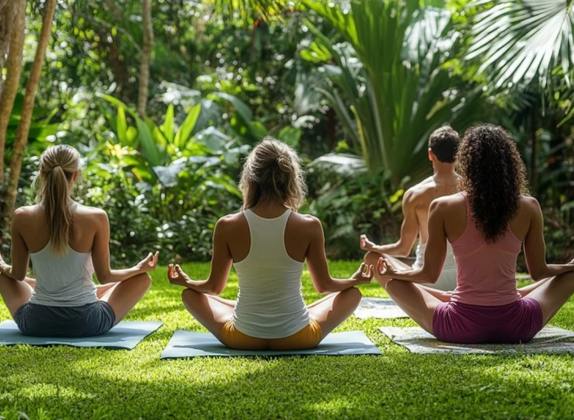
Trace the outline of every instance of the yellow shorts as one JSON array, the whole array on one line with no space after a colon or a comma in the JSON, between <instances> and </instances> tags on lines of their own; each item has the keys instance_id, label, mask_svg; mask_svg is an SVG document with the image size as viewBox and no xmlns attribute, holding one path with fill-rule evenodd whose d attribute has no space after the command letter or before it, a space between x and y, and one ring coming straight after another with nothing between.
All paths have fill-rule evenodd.
<instances>
[{"instance_id":1,"label":"yellow shorts","mask_svg":"<svg viewBox=\"0 0 574 420\"><path fill-rule=\"evenodd\" d=\"M272 339L267 339L252 337L240 332L235 326L232 320L226 322L223 327L219 338L227 347L246 350L291 350L313 348L319 344L322 338L321 328L318 322L311 319L308 325L293 335L284 338Z\"/></svg>"}]
</instances>

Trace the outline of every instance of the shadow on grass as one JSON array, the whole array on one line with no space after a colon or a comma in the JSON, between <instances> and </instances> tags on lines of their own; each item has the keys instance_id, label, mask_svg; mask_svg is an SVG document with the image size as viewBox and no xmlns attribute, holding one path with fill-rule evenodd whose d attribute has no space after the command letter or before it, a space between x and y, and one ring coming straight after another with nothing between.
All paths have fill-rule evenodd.
<instances>
[{"instance_id":1,"label":"shadow on grass","mask_svg":"<svg viewBox=\"0 0 574 420\"><path fill-rule=\"evenodd\" d=\"M555 416L572 407L570 389L554 379L544 366L549 361L543 357L466 357L416 356L399 352L389 357L310 357L266 360L238 359L200 359L169 361L147 360L129 367L129 353L116 358L117 352L111 353L74 351L57 355L52 362L58 365L57 369L48 370L40 364L28 366L27 371L18 373L13 370L2 387L1 405L32 414L40 408L51 417L98 417L103 416L131 418L140 417L231 417L235 418L318 417L480 417L485 416L518 417ZM563 374L572 379L571 358L561 356L553 358ZM16 397L11 401L6 401L7 392ZM122 374L128 368L129 375Z\"/></svg>"}]
</instances>

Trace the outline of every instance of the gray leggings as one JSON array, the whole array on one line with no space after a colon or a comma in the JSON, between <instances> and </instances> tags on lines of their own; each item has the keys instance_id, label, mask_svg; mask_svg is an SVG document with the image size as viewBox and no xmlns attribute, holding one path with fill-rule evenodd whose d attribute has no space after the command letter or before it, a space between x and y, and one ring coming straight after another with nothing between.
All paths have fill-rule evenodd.
<instances>
[{"instance_id":1,"label":"gray leggings","mask_svg":"<svg viewBox=\"0 0 574 420\"><path fill-rule=\"evenodd\" d=\"M29 336L46 337L67 337L71 338L96 336L104 334L114 326L116 318L111 306L104 300L76 307L58 307L27 303L18 309L14 316L14 320L22 334Z\"/></svg>"}]
</instances>

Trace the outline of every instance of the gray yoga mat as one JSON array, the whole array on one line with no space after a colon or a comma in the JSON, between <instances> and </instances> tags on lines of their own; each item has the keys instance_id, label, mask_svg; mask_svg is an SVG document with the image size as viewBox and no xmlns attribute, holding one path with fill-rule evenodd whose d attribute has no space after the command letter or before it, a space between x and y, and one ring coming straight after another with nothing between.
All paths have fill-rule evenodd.
<instances>
[{"instance_id":1,"label":"gray yoga mat","mask_svg":"<svg viewBox=\"0 0 574 420\"><path fill-rule=\"evenodd\" d=\"M169 341L168 345L161 355L161 359L204 357L270 357L304 355L329 355L333 356L354 355L377 355L381 354L380 350L375 346L363 332L359 331L332 333L325 338L318 347L313 349L281 351L277 350L260 351L236 350L225 347L212 334L177 330Z\"/></svg>"},{"instance_id":2,"label":"gray yoga mat","mask_svg":"<svg viewBox=\"0 0 574 420\"><path fill-rule=\"evenodd\" d=\"M387 319L408 318L408 316L392 299L386 298L367 298L363 297L359 305L353 314L360 319L376 318L383 319Z\"/></svg>"},{"instance_id":3,"label":"gray yoga mat","mask_svg":"<svg viewBox=\"0 0 574 420\"><path fill-rule=\"evenodd\" d=\"M546 326L531 342L523 344L458 344L439 341L433 336L419 327L400 328L396 327L381 327L380 331L396 343L404 347L413 353L426 354L537 354L574 354L574 332L556 327Z\"/></svg>"},{"instance_id":4,"label":"gray yoga mat","mask_svg":"<svg viewBox=\"0 0 574 420\"><path fill-rule=\"evenodd\" d=\"M92 347L97 348L122 349L132 350L146 337L158 329L162 326L162 322L158 321L121 321L107 333L101 336L81 338L57 338L31 337L22 335L19 331L14 321L5 321L0 324L0 345L23 345L42 346L61 345L86 348Z\"/></svg>"}]
</instances>

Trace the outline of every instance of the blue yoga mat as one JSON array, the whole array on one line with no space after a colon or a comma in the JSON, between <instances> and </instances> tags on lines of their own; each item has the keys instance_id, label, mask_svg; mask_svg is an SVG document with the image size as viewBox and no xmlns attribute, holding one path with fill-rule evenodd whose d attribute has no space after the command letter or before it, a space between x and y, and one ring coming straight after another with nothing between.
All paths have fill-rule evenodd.
<instances>
[{"instance_id":1,"label":"blue yoga mat","mask_svg":"<svg viewBox=\"0 0 574 420\"><path fill-rule=\"evenodd\" d=\"M277 350L254 351L248 350L238 350L227 348L216 339L212 334L177 330L169 341L168 345L161 355L161 359L204 357L267 357L309 355L329 355L333 356L354 355L381 355L380 351L363 332L359 331L332 333L325 338L318 347L313 349L281 351Z\"/></svg>"},{"instance_id":2,"label":"blue yoga mat","mask_svg":"<svg viewBox=\"0 0 574 420\"><path fill-rule=\"evenodd\" d=\"M121 349L132 350L146 337L158 329L162 326L162 322L158 321L121 321L107 333L101 336L81 338L65 338L31 337L22 335L19 331L14 321L5 321L0 324L0 345L25 345L40 346L63 345L77 347L87 348L91 347L96 348Z\"/></svg>"}]
</instances>

